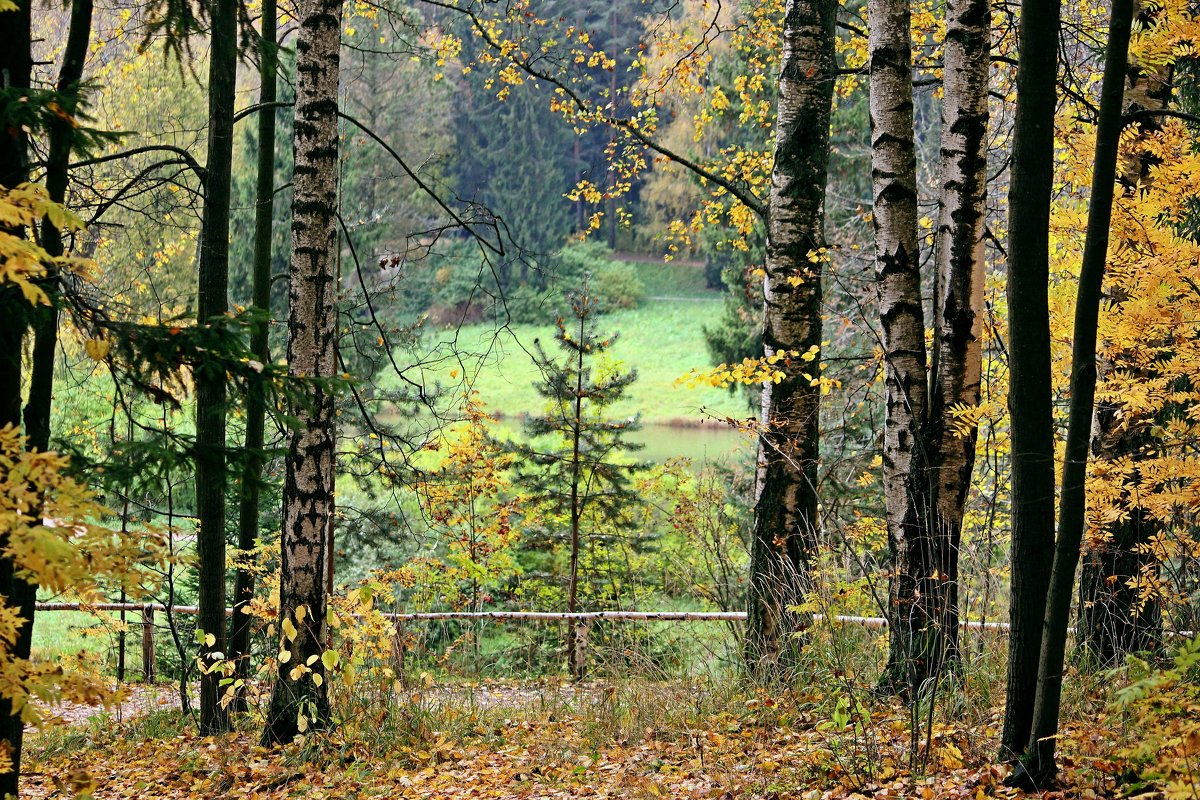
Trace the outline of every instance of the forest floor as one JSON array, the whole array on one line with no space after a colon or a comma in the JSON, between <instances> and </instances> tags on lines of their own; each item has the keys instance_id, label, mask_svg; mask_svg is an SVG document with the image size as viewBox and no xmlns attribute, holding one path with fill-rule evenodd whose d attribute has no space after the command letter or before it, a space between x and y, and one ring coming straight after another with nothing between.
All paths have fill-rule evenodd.
<instances>
[{"instance_id":1,"label":"forest floor","mask_svg":"<svg viewBox=\"0 0 1200 800\"><path fill-rule=\"evenodd\" d=\"M23 797L168 798L553 798L740 798L824 800L839 798L975 798L1020 796L1000 784L1008 769L993 762L999 708L941 712L914 744L908 711L898 704L872 703L847 722L845 707L830 714L827 698L799 693L713 698L695 686L657 683L590 684L584 688L541 682L431 687L358 714L337 729L284 748L262 748L257 743L258 726L248 717L237 732L221 738L203 738L177 710L163 709L119 721L106 714L31 737L22 789ZM1062 786L1039 797L1126 797L1137 793L1117 784L1128 766L1114 757L1113 732L1080 716L1062 736ZM937 722L957 716L957 724Z\"/></svg>"}]
</instances>

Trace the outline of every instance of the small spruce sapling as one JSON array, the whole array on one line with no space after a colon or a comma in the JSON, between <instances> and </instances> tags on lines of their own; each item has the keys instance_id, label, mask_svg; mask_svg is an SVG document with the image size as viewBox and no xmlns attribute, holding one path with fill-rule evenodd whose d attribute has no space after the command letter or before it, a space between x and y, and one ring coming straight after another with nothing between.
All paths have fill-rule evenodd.
<instances>
[{"instance_id":1,"label":"small spruce sapling","mask_svg":"<svg viewBox=\"0 0 1200 800\"><path fill-rule=\"evenodd\" d=\"M629 439L629 434L641 428L636 417L615 420L609 411L638 376L635 370L624 371L606 355L617 336L602 336L596 331L595 318L599 312L598 302L585 290L569 298L571 316L558 319L555 338L560 355L550 356L539 341L534 342L534 358L543 378L535 387L546 402L544 413L529 417L525 423L526 442L513 446L518 458L517 478L552 515L560 515L568 520L567 539L570 545L566 592L568 613L579 611L581 548L589 521L620 525L623 510L638 499L630 481L642 465L628 457L643 446ZM568 625L568 666L573 679L582 680L585 670L583 652L586 628L573 620Z\"/></svg>"}]
</instances>

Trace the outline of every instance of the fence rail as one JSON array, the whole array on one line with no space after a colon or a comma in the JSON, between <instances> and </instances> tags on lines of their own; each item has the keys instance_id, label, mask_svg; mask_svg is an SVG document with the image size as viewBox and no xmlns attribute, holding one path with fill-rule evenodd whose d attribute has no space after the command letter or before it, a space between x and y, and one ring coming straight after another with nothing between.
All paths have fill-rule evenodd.
<instances>
[{"instance_id":1,"label":"fence rail","mask_svg":"<svg viewBox=\"0 0 1200 800\"><path fill-rule=\"evenodd\" d=\"M563 621L626 620L665 621L746 621L747 612L627 611L563 612L511 611L493 611L471 612L466 611L381 613L384 618L399 621L462 619L528 620ZM104 603L93 604L81 603L37 603L37 611L76 611L109 612L132 611L141 612L168 611L164 604ZM834 615L833 621L873 628L887 628L887 618L847 615ZM960 627L964 629L1008 630L1009 623L987 621L961 620ZM199 613L198 607L176 605L168 609L174 613L192 615ZM812 616L815 621L823 621L826 616L818 613ZM226 617L233 614L234 608L225 608Z\"/></svg>"},{"instance_id":2,"label":"fence rail","mask_svg":"<svg viewBox=\"0 0 1200 800\"><path fill-rule=\"evenodd\" d=\"M432 612L383 612L382 616L398 623L457 619L496 620L565 621L572 620L583 623L584 630L590 622L602 620L629 621L700 622L712 621L733 622L746 620L747 612L626 611L557 612L499 610L478 612L456 611ZM138 612L142 618L136 623L142 627L142 672L146 682L154 682L156 674L154 632L156 612L190 615L199 613L199 607L178 605L169 607L159 603L77 603L49 602L36 604L36 612L76 611L91 612ZM887 618L849 615L833 615L833 621L875 629L882 629L888 626ZM960 620L960 629L1007 631L1010 623L995 621ZM1192 637L1197 635L1195 631L1165 631L1167 636ZM827 615L812 614L813 621L824 621ZM234 608L225 608L226 616L232 616ZM1068 629L1071 634L1075 631L1073 627Z\"/></svg>"},{"instance_id":3,"label":"fence rail","mask_svg":"<svg viewBox=\"0 0 1200 800\"><path fill-rule=\"evenodd\" d=\"M585 625L602 620L629 621L699 622L719 621L724 622L746 621L746 612L629 611L557 612L523 611L484 611L480 612L447 611L435 612L382 613L383 617L398 623L458 619L533 621L579 621ZM51 602L36 604L37 612L77 611L88 612L134 612L140 614L140 621L135 623L142 628L142 674L147 683L156 680L156 666L154 634L156 612L189 615L196 615L200 609L196 606L175 605L170 607L159 603L78 603ZM883 617L837 615L832 618L837 622L877 629L887 628L888 621ZM1008 630L1008 623L963 620L960 624L963 629L988 630ZM825 620L825 615L813 614L814 621ZM232 616L234 608L226 608L226 616Z\"/></svg>"}]
</instances>

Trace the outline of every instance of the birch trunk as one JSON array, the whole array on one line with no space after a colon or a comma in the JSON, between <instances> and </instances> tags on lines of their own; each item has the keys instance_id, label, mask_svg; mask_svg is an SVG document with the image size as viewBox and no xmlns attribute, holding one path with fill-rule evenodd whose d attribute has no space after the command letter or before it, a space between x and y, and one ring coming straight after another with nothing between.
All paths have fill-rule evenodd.
<instances>
[{"instance_id":1,"label":"birch trunk","mask_svg":"<svg viewBox=\"0 0 1200 800\"><path fill-rule=\"evenodd\" d=\"M285 477L281 553L280 621L295 624L295 636L288 629L281 638L281 651L290 654L274 684L263 737L265 742L289 742L304 729L328 726L330 709L321 658L327 635L325 577L326 545L334 518L335 396L330 380L335 376L337 221L339 47L342 10L342 0L305 0L300 9L297 49L294 151L293 244L290 267L288 359L290 376L310 381L307 397L292 410L299 424L291 430Z\"/></svg>"},{"instance_id":2,"label":"birch trunk","mask_svg":"<svg viewBox=\"0 0 1200 800\"><path fill-rule=\"evenodd\" d=\"M803 600L811 584L810 562L818 542L817 466L819 447L820 388L812 384L819 375L821 332L821 263L808 258L824 246L824 203L829 153L829 128L835 76L835 0L788 0L785 12L774 161L769 202L764 314L764 352L768 357L784 350L818 354L813 360L793 359L779 363L786 377L763 388L755 510L751 547L751 572L748 596L748 621L744 650L749 668L765 677L779 677L786 669L797 645L793 635L804 627L805 616L789 610Z\"/></svg>"},{"instance_id":3,"label":"birch trunk","mask_svg":"<svg viewBox=\"0 0 1200 800\"><path fill-rule=\"evenodd\" d=\"M869 0L870 105L875 259L884 355L886 407L883 450L884 486L888 540L893 565L889 591L891 625L889 661L881 684L896 690L919 686L929 667L924 642L932 632L931 620L925 619L918 592L934 565L929 530L930 491L924 430L927 414L928 377L919 260L916 161L914 144L910 12L908 0Z\"/></svg>"},{"instance_id":4,"label":"birch trunk","mask_svg":"<svg viewBox=\"0 0 1200 800\"><path fill-rule=\"evenodd\" d=\"M959 619L958 596L959 551L963 517L974 464L976 429L961 437L954 434L950 409L956 406L976 406L980 403L982 355L982 312L984 300L988 105L989 60L991 39L989 4L984 0L951 0L947 7L941 147L941 196L936 245L933 358L927 439L931 454L933 570L920 590L922 598L936 599L936 608L928 610L926 617L939 618L933 668L957 660Z\"/></svg>"},{"instance_id":5,"label":"birch trunk","mask_svg":"<svg viewBox=\"0 0 1200 800\"><path fill-rule=\"evenodd\" d=\"M1048 289L1049 279L1049 218L1054 169L1054 119L1057 97L1058 38L1060 19L1060 0L1022 0L1020 14L1020 51L1016 82L1016 109L1009 192L1009 250L1007 284L1009 311L1010 378L1009 399L1012 444L1011 551L1012 574L1006 705L1000 752L1005 759L1023 753L1030 737L1044 613L1054 547L1055 479Z\"/></svg>"}]
</instances>

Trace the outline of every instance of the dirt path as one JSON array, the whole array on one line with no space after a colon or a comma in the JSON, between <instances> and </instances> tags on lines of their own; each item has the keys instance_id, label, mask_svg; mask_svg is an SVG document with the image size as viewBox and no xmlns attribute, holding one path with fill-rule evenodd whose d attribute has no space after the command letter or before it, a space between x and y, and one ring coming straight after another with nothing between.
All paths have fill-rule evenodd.
<instances>
[{"instance_id":1,"label":"dirt path","mask_svg":"<svg viewBox=\"0 0 1200 800\"><path fill-rule=\"evenodd\" d=\"M47 713L48 725L76 725L84 723L90 718L107 713L118 723L123 722L161 708L179 708L178 686L171 684L154 685L136 684L126 684L124 688L127 695L121 703L111 705L107 707L68 702L54 705L39 704ZM37 728L27 727L26 734L36 734Z\"/></svg>"}]
</instances>

